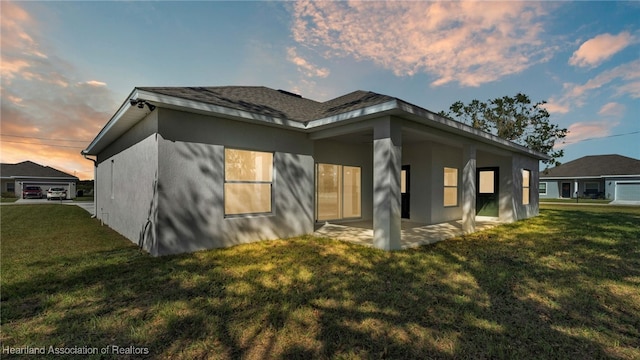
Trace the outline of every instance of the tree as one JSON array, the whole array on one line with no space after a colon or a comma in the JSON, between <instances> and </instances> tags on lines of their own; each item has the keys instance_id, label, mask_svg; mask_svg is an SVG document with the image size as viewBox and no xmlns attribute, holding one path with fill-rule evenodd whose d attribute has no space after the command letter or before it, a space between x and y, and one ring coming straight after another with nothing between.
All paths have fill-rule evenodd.
<instances>
[{"instance_id":1,"label":"tree","mask_svg":"<svg viewBox=\"0 0 640 360\"><path fill-rule=\"evenodd\" d=\"M548 155L551 159L543 162L548 165L560 165L558 159L562 157L564 153L563 149L553 150L556 142L566 137L568 130L550 122L550 113L544 108L545 100L533 104L527 95L518 92L514 97L506 96L483 102L474 99L468 104L458 101L451 105L448 112L441 111L440 114L502 138L527 147L531 149Z\"/></svg>"}]
</instances>

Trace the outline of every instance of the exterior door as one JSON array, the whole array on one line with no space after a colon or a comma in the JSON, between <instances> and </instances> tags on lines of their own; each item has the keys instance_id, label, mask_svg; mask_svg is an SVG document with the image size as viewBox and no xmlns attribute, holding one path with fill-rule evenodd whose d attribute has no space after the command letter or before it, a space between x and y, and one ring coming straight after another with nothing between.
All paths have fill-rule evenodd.
<instances>
[{"instance_id":1,"label":"exterior door","mask_svg":"<svg viewBox=\"0 0 640 360\"><path fill-rule=\"evenodd\" d=\"M563 182L562 185L561 194L562 198L571 198L571 183L567 183Z\"/></svg>"},{"instance_id":2,"label":"exterior door","mask_svg":"<svg viewBox=\"0 0 640 360\"><path fill-rule=\"evenodd\" d=\"M410 165L403 165L401 169L401 218L410 218Z\"/></svg>"},{"instance_id":3,"label":"exterior door","mask_svg":"<svg viewBox=\"0 0 640 360\"><path fill-rule=\"evenodd\" d=\"M476 214L480 216L499 217L499 168L495 167L491 168L478 168L477 174Z\"/></svg>"}]
</instances>

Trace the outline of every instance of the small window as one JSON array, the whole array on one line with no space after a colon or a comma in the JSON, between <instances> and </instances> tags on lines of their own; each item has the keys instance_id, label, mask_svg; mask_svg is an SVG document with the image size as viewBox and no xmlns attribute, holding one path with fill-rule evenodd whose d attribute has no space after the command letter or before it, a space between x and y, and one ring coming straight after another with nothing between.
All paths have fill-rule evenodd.
<instances>
[{"instance_id":1,"label":"small window","mask_svg":"<svg viewBox=\"0 0 640 360\"><path fill-rule=\"evenodd\" d=\"M9 192L15 192L15 183L13 182L8 182L6 185L6 191Z\"/></svg>"},{"instance_id":2,"label":"small window","mask_svg":"<svg viewBox=\"0 0 640 360\"><path fill-rule=\"evenodd\" d=\"M251 214L258 213L268 213L272 211L273 154L269 152L263 152L232 149L225 149L225 172L224 197L225 215Z\"/></svg>"},{"instance_id":3,"label":"small window","mask_svg":"<svg viewBox=\"0 0 640 360\"><path fill-rule=\"evenodd\" d=\"M111 199L114 199L114 178L115 180L114 171L114 161L112 158L110 168L110 185Z\"/></svg>"},{"instance_id":4,"label":"small window","mask_svg":"<svg viewBox=\"0 0 640 360\"><path fill-rule=\"evenodd\" d=\"M522 201L523 205L528 205L530 202L530 171L523 168L522 173L523 183L522 189L523 193L522 197Z\"/></svg>"},{"instance_id":5,"label":"small window","mask_svg":"<svg viewBox=\"0 0 640 360\"><path fill-rule=\"evenodd\" d=\"M443 204L445 207L456 206L458 205L458 169L445 167L444 170L444 199Z\"/></svg>"},{"instance_id":6,"label":"small window","mask_svg":"<svg viewBox=\"0 0 640 360\"><path fill-rule=\"evenodd\" d=\"M546 182L543 182L539 183L539 194L542 195L546 195L547 193L547 184Z\"/></svg>"}]
</instances>

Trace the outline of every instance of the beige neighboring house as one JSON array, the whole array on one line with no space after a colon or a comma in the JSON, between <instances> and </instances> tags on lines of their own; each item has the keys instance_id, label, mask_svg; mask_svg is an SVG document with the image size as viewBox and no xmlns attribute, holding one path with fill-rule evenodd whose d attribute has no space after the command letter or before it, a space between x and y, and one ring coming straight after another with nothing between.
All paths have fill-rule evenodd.
<instances>
[{"instance_id":1,"label":"beige neighboring house","mask_svg":"<svg viewBox=\"0 0 640 360\"><path fill-rule=\"evenodd\" d=\"M14 193L16 197L21 198L23 189L27 186L36 186L41 188L45 197L47 189L54 187L61 187L67 190L67 199L75 198L76 190L76 185L79 180L77 177L48 166L44 166L30 161L24 161L16 164L12 164L4 163L0 164L0 176L2 192Z\"/></svg>"},{"instance_id":2,"label":"beige neighboring house","mask_svg":"<svg viewBox=\"0 0 640 360\"><path fill-rule=\"evenodd\" d=\"M155 256L222 247L255 241L290 237L313 233L315 227L325 223L369 222L373 228L372 246L392 251L401 248L401 228L403 223L434 224L460 220L465 233L474 232L478 217L510 222L538 215L539 160L548 159L545 155L450 119L392 96L366 91L355 91L325 102L315 101L290 92L263 87L225 86L221 87L135 87L125 101L82 153L95 163L95 213L100 220Z\"/></svg>"}]
</instances>

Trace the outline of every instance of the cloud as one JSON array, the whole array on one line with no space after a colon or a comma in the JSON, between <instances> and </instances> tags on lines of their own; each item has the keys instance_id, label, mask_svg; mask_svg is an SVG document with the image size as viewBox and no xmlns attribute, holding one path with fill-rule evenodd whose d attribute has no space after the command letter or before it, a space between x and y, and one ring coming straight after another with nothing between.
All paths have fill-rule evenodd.
<instances>
[{"instance_id":1,"label":"cloud","mask_svg":"<svg viewBox=\"0 0 640 360\"><path fill-rule=\"evenodd\" d=\"M570 65L581 67L594 67L600 64L636 41L635 37L628 32L624 31L617 35L612 35L608 33L599 35L583 43L573 54L569 61Z\"/></svg>"},{"instance_id":2,"label":"cloud","mask_svg":"<svg viewBox=\"0 0 640 360\"><path fill-rule=\"evenodd\" d=\"M616 121L613 122L609 121L594 121L590 122L576 122L568 127L568 133L565 139L561 143L557 143L553 148L559 149L564 147L569 144L575 143L589 139L607 136L611 134L611 129L620 123Z\"/></svg>"},{"instance_id":3,"label":"cloud","mask_svg":"<svg viewBox=\"0 0 640 360\"><path fill-rule=\"evenodd\" d=\"M583 84L567 83L563 84L564 94L558 98L553 98L549 101L551 108L547 105L548 110L554 109L561 113L566 113L572 108L583 106L589 97L604 90L611 90L615 97L628 96L632 98L640 98L640 59L638 59L615 67L600 73Z\"/></svg>"},{"instance_id":4,"label":"cloud","mask_svg":"<svg viewBox=\"0 0 640 360\"><path fill-rule=\"evenodd\" d=\"M289 47L287 50L287 59L291 62L298 66L299 71L300 71L307 77L313 77L326 78L330 73L329 69L319 67L312 64L297 54L296 47Z\"/></svg>"},{"instance_id":5,"label":"cloud","mask_svg":"<svg viewBox=\"0 0 640 360\"><path fill-rule=\"evenodd\" d=\"M97 80L84 80L71 63L60 57L54 51L41 45L46 42L40 34L40 23L16 3L3 2L1 15L2 47L0 58L2 65L2 81L0 108L0 128L2 148L0 161L10 163L29 160L72 173L76 172L80 178L92 178L94 165L79 155L110 117L117 105L113 95L104 82Z\"/></svg>"},{"instance_id":6,"label":"cloud","mask_svg":"<svg viewBox=\"0 0 640 360\"><path fill-rule=\"evenodd\" d=\"M324 2L299 1L291 6L293 16L292 33L294 40L301 45L319 51L325 58L340 57L352 57L358 60L371 61L401 77L424 73L435 76L432 85L437 86L456 81L464 86L478 86L524 70L535 64L549 60L556 48L542 41L544 25L543 21L551 5L547 3L529 2Z\"/></svg>"},{"instance_id":7,"label":"cloud","mask_svg":"<svg viewBox=\"0 0 640 360\"><path fill-rule=\"evenodd\" d=\"M602 106L598 113L599 115L607 117L611 117L618 118L623 116L625 112L626 109L624 105L619 103L614 102L610 102Z\"/></svg>"}]
</instances>

